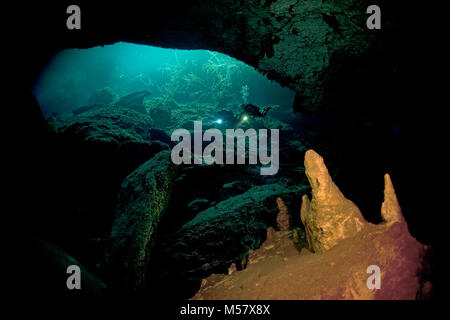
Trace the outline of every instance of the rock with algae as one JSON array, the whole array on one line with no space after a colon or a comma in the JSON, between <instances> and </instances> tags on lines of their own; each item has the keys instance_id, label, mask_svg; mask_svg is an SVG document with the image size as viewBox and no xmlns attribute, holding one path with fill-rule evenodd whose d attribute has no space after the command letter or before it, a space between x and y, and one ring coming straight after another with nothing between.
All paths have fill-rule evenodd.
<instances>
[{"instance_id":1,"label":"rock with algae","mask_svg":"<svg viewBox=\"0 0 450 320\"><path fill-rule=\"evenodd\" d=\"M117 102L116 104L121 107L129 108L142 113L147 114L147 110L145 109L144 102L144 98L150 94L151 93L146 90L142 90L144 91L140 91L129 94L120 98Z\"/></svg>"},{"instance_id":2,"label":"rock with algae","mask_svg":"<svg viewBox=\"0 0 450 320\"><path fill-rule=\"evenodd\" d=\"M249 249L259 247L264 238L267 226L273 224L275 216L279 211L284 211L284 218L278 220L286 227L287 208L280 209L281 203L275 200L281 196L286 204L292 203L299 193L307 188L287 188L284 184L276 183L252 187L246 192L220 202L198 213L195 218L185 224L173 235L169 235L168 242L164 244L165 251L169 253L171 265L183 265L184 272L193 277L201 277L220 268L226 269L232 263L238 261L245 256Z\"/></svg>"},{"instance_id":3,"label":"rock with algae","mask_svg":"<svg viewBox=\"0 0 450 320\"><path fill-rule=\"evenodd\" d=\"M110 276L116 287L133 294L138 293L144 287L146 270L159 222L169 203L173 181L177 170L170 160L170 151L162 151L142 165L126 178L122 185L118 198L116 210L116 216L111 233L106 258L110 271Z\"/></svg>"}]
</instances>

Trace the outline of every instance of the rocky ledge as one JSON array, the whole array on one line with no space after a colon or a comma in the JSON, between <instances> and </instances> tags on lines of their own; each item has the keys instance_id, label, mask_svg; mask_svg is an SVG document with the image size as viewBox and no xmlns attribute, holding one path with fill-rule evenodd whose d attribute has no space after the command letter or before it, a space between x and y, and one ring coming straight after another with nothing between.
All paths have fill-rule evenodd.
<instances>
[{"instance_id":1,"label":"rocky ledge","mask_svg":"<svg viewBox=\"0 0 450 320\"><path fill-rule=\"evenodd\" d=\"M334 299L418 299L425 298L430 294L432 285L427 278L427 269L426 254L430 248L420 243L411 236L400 209L389 174L385 176L384 200L381 211L383 222L377 225L366 222L355 205L344 197L331 179L321 157L310 149L305 156L305 168L312 187L312 202L307 196L303 197L301 216L306 229L310 250L297 251L286 230L277 232L272 228L268 228L267 239L258 250L249 252L248 267L240 271L232 272L228 275L214 274L203 280L201 288L193 298L197 300L208 299ZM380 271L380 289L369 288L371 272L370 266L377 266ZM322 192L330 192L326 198ZM284 210L280 210L280 215L285 214Z\"/></svg>"}]
</instances>

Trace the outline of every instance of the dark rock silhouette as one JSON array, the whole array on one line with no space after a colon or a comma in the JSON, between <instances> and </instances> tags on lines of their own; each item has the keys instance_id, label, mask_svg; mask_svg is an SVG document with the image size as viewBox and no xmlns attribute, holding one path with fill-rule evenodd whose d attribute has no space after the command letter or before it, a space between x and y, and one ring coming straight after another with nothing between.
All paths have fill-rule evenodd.
<instances>
[{"instance_id":1,"label":"dark rock silhouette","mask_svg":"<svg viewBox=\"0 0 450 320\"><path fill-rule=\"evenodd\" d=\"M115 104L120 107L124 107L129 108L142 113L147 114L147 111L144 106L143 103L144 98L150 94L151 93L146 90L142 90L144 91L138 91L122 97Z\"/></svg>"},{"instance_id":2,"label":"dark rock silhouette","mask_svg":"<svg viewBox=\"0 0 450 320\"><path fill-rule=\"evenodd\" d=\"M48 241L37 239L33 239L29 244L29 250L30 256L27 258L35 262L33 265L33 272L22 275L28 279L23 280L30 285L25 291L29 291L40 296L59 298L64 297L94 297L96 298L105 297L107 288L104 282L84 267L81 263L71 256L58 246ZM70 274L67 273L67 268L73 265L80 267L80 278L81 290L68 290L66 283Z\"/></svg>"},{"instance_id":3,"label":"dark rock silhouette","mask_svg":"<svg viewBox=\"0 0 450 320\"><path fill-rule=\"evenodd\" d=\"M77 115L62 115L53 119L52 124L55 130L52 147L52 154L48 160L52 175L47 177L46 188L46 193L42 198L47 200L52 196L53 201L47 201L46 213L41 219L48 215L49 220L43 225L49 225L47 232L65 240L68 245L81 248L79 251L87 254L93 248L98 256L98 249L89 244L85 239L96 238L102 238L109 234L114 217L117 196L121 185L126 176L159 152L169 148L166 144L156 140L152 140L149 131L153 125L150 117L130 109L111 106L103 106ZM90 262L94 264L100 262L99 258L90 257L96 259Z\"/></svg>"},{"instance_id":4,"label":"dark rock silhouette","mask_svg":"<svg viewBox=\"0 0 450 320\"><path fill-rule=\"evenodd\" d=\"M174 265L183 263L185 272L192 276L200 276L215 270L226 269L230 264L243 258L249 249L258 247L263 240L268 226L275 223L275 217L279 210L276 200L280 195L286 202L291 203L302 188L296 188L290 189L281 184L267 184L269 185L256 186L244 193L229 198L199 213L190 221L183 225L177 233L173 235L174 242L165 247Z\"/></svg>"},{"instance_id":5,"label":"dark rock silhouette","mask_svg":"<svg viewBox=\"0 0 450 320\"><path fill-rule=\"evenodd\" d=\"M176 167L171 161L169 151L163 151L142 165L126 178L122 185L118 198L116 210L116 215L112 229L106 254L106 263L108 267L112 285L119 290L123 290L123 293L138 294L145 284L146 271L154 243L159 221L166 209L170 200L173 181L176 173Z\"/></svg>"}]
</instances>

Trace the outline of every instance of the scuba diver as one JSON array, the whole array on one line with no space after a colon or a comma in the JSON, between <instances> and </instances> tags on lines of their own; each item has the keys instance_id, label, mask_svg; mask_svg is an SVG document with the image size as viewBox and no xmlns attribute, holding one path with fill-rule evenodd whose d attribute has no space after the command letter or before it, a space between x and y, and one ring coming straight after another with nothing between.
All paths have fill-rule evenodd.
<instances>
[{"instance_id":1,"label":"scuba diver","mask_svg":"<svg viewBox=\"0 0 450 320\"><path fill-rule=\"evenodd\" d=\"M226 110L220 110L217 114L217 120L213 120L207 121L207 125L222 124L233 127L239 126L243 122L248 120L249 116L255 116L253 117L263 118L272 107L267 107L261 112L260 108L252 104L244 104L240 106L244 112L241 116L236 117L232 111Z\"/></svg>"},{"instance_id":2,"label":"scuba diver","mask_svg":"<svg viewBox=\"0 0 450 320\"><path fill-rule=\"evenodd\" d=\"M241 107L244 111L246 113L253 116L261 118L264 117L271 108L272 107L267 107L261 112L260 108L252 104L248 103L249 104L245 104L241 105Z\"/></svg>"}]
</instances>

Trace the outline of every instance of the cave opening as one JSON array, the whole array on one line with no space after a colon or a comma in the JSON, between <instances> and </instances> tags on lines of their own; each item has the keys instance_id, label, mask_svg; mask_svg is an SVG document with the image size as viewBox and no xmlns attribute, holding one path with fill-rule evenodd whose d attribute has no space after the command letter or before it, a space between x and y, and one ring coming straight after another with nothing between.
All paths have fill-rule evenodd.
<instances>
[{"instance_id":1,"label":"cave opening","mask_svg":"<svg viewBox=\"0 0 450 320\"><path fill-rule=\"evenodd\" d=\"M227 240L238 243L222 257L220 248L198 246L203 251L198 261L179 261L178 256L188 252L174 250L180 245L173 239L180 229L200 212L230 199L242 197L243 209L248 210L248 198L255 190L262 200L274 197L274 189L266 190L266 186L284 188L306 184L301 160L306 149L293 129L299 125L301 115L294 116L291 111L295 93L266 78L251 66L221 53L205 50L176 50L121 42L111 45L86 49L67 49L56 54L35 81L32 91L52 131L52 145L47 165L50 188L47 192L54 195L55 201L45 204L47 216L37 220L36 237L50 239L76 258L88 268L106 280L109 276L104 263L104 254L114 221L121 185L132 172L156 153L171 146L170 135L177 128L191 128L195 120L203 121L206 126L224 130L228 127L277 128L292 139L285 139L281 157L282 172L272 177L260 176L258 166L184 166L179 174L166 212L159 223L155 247L152 251L151 277L147 280L152 288L157 287L159 294L172 295L176 286L179 298L189 298L198 290L199 280L214 272L225 273L228 265L250 249L256 249L264 239L266 225L275 225L273 213L275 201L256 221L249 215L238 233L231 233ZM248 103L266 110L267 115L259 117L243 112L240 106ZM220 263L213 263L214 257L208 257L208 251L218 251ZM298 212L300 203L291 200L293 208ZM66 228L52 228L55 224Z\"/></svg>"},{"instance_id":2,"label":"cave opening","mask_svg":"<svg viewBox=\"0 0 450 320\"><path fill-rule=\"evenodd\" d=\"M32 90L46 116L75 112L78 108L99 103L114 103L120 97L139 91L148 90L150 94L144 98L144 105L148 112L157 101L176 103L207 104L216 109L231 108L247 101L257 105L278 105L281 113L284 109L288 113L291 109L295 93L273 81L270 81L252 67L236 59L218 52L206 50L190 50L172 49L122 42L113 44L85 49L66 49L54 55L34 83ZM197 106L198 109L204 108L211 112L211 107Z\"/></svg>"}]
</instances>

